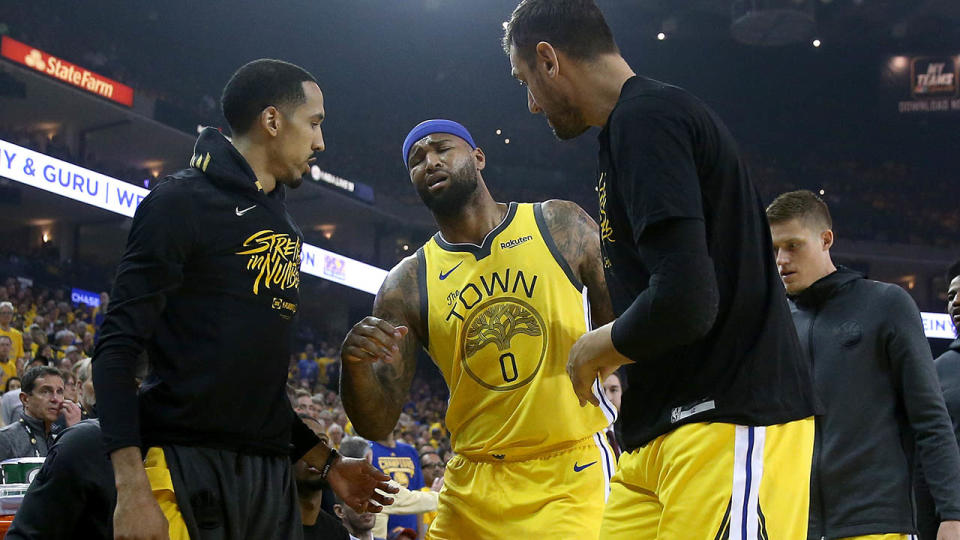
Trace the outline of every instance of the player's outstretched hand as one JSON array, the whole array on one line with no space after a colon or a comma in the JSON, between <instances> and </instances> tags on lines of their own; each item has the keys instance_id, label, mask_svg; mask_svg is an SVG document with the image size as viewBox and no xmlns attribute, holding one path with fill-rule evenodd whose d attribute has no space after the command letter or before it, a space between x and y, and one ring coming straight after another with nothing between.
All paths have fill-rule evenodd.
<instances>
[{"instance_id":1,"label":"player's outstretched hand","mask_svg":"<svg viewBox=\"0 0 960 540\"><path fill-rule=\"evenodd\" d=\"M358 513L370 512L377 513L381 511L382 507L393 503L393 498L376 492L378 490L388 493L397 493L399 489L388 484L389 476L381 472L364 459L356 458L347 458L340 456L331 468L327 476L328 483L337 495L349 506Z\"/></svg>"},{"instance_id":2,"label":"player's outstretched hand","mask_svg":"<svg viewBox=\"0 0 960 540\"><path fill-rule=\"evenodd\" d=\"M341 359L345 362L373 362L380 360L390 363L400 361L401 355L400 348L403 338L409 330L407 326L395 326L384 320L372 316L368 316L356 324L347 335L341 347Z\"/></svg>"}]
</instances>

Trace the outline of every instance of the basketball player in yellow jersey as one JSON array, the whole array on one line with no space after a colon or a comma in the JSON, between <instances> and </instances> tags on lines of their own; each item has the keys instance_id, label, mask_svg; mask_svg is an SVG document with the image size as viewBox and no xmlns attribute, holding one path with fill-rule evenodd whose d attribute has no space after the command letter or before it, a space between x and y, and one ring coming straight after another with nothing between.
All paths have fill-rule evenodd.
<instances>
[{"instance_id":1,"label":"basketball player in yellow jersey","mask_svg":"<svg viewBox=\"0 0 960 540\"><path fill-rule=\"evenodd\" d=\"M423 346L440 368L451 391L446 422L456 456L448 464L436 518L426 536L430 539L504 539L509 538L596 539L615 459L602 432L616 417L597 380L593 391L602 406L581 408L564 370L571 345L590 328L590 316L599 323L611 320L612 312L604 281L597 224L578 206L565 200L528 204L494 202L481 175L486 159L464 126L447 120L430 120L412 129L402 149L413 185L437 221L440 231L412 256L393 267L374 302L373 315L356 324L343 343L341 391L346 411L358 433L370 439L383 438L396 424L415 372L417 345Z\"/></svg>"}]
</instances>

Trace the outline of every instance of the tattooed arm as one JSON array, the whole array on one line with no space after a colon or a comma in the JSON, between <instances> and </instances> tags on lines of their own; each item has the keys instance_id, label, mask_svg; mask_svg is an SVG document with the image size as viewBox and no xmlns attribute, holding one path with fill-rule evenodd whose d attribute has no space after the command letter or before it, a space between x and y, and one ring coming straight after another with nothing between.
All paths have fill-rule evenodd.
<instances>
[{"instance_id":1,"label":"tattooed arm","mask_svg":"<svg viewBox=\"0 0 960 540\"><path fill-rule=\"evenodd\" d=\"M578 279L587 287L591 308L592 319L595 327L601 326L613 320L614 316L610 297L606 286L601 253L599 231L597 224L583 209L573 202L560 200L550 200L542 203L542 212L550 233L560 251Z\"/></svg>"},{"instance_id":2,"label":"tattooed arm","mask_svg":"<svg viewBox=\"0 0 960 540\"><path fill-rule=\"evenodd\" d=\"M412 256L402 261L390 271L374 301L373 315L365 318L354 326L345 339L341 348L342 363L340 389L344 408L358 434L370 440L384 440L397 424L402 406L408 396L415 371L417 349L424 333L419 314L419 289L417 281L418 257Z\"/></svg>"}]
</instances>

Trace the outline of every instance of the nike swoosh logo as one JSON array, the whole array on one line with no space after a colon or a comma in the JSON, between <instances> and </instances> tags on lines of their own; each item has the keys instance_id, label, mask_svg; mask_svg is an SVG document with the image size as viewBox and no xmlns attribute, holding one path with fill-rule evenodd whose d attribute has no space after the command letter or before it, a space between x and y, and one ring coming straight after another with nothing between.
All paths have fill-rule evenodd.
<instances>
[{"instance_id":1,"label":"nike swoosh logo","mask_svg":"<svg viewBox=\"0 0 960 540\"><path fill-rule=\"evenodd\" d=\"M238 206L237 208L236 206L235 211L237 216L242 216L257 206L258 205L254 205L241 211Z\"/></svg>"},{"instance_id":2,"label":"nike swoosh logo","mask_svg":"<svg viewBox=\"0 0 960 540\"><path fill-rule=\"evenodd\" d=\"M580 472L585 469L597 463L597 461L595 461L590 463L580 466L575 461L574 470L576 472Z\"/></svg>"},{"instance_id":3,"label":"nike swoosh logo","mask_svg":"<svg viewBox=\"0 0 960 540\"><path fill-rule=\"evenodd\" d=\"M459 263L447 272L445 273L441 270L439 277L440 280L444 280L464 262L462 261Z\"/></svg>"}]
</instances>

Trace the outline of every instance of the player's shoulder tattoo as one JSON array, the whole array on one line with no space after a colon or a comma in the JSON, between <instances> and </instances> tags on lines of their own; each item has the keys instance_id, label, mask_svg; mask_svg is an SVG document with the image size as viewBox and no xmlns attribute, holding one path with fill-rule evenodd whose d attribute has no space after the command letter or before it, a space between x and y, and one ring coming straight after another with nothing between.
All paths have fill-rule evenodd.
<instances>
[{"instance_id":1,"label":"player's shoulder tattoo","mask_svg":"<svg viewBox=\"0 0 960 540\"><path fill-rule=\"evenodd\" d=\"M377 295L374 304L374 316L381 318L395 324L407 325L419 335L422 335L424 321L420 321L420 296L419 269L420 261L418 255L414 254L403 259L389 272Z\"/></svg>"},{"instance_id":2,"label":"player's shoulder tattoo","mask_svg":"<svg viewBox=\"0 0 960 540\"><path fill-rule=\"evenodd\" d=\"M599 249L598 225L580 206L573 202L562 200L549 200L542 203L542 212L550 233L559 250L573 269L579 269L586 258L597 256Z\"/></svg>"}]
</instances>

